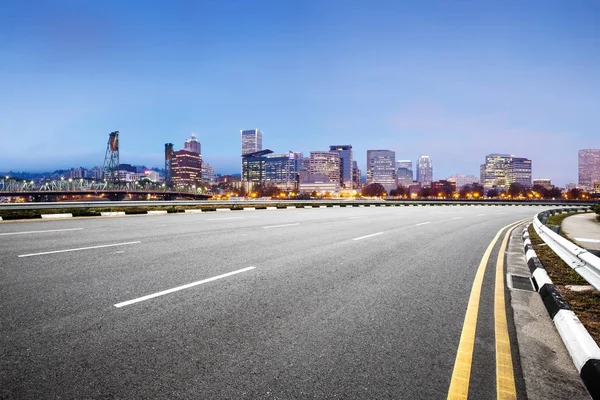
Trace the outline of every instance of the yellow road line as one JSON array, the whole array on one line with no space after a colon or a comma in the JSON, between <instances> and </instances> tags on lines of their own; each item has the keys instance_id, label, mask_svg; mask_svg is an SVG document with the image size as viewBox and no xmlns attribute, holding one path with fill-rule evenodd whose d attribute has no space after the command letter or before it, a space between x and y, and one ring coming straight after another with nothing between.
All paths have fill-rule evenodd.
<instances>
[{"instance_id":1,"label":"yellow road line","mask_svg":"<svg viewBox=\"0 0 600 400\"><path fill-rule=\"evenodd\" d=\"M497 399L510 400L517 398L513 367L509 336L508 331L504 290L504 256L512 228L506 234L500 248L496 265L495 294L494 306L495 326L496 371L496 379Z\"/></svg>"},{"instance_id":2,"label":"yellow road line","mask_svg":"<svg viewBox=\"0 0 600 400\"><path fill-rule=\"evenodd\" d=\"M501 234L505 229L514 227L525 220L523 220L507 225L499 230L487 248L482 258L475 276L469 299L458 348L448 393L447 399L452 400L467 399L469 390L470 377L478 313L483 279L490 255Z\"/></svg>"}]
</instances>

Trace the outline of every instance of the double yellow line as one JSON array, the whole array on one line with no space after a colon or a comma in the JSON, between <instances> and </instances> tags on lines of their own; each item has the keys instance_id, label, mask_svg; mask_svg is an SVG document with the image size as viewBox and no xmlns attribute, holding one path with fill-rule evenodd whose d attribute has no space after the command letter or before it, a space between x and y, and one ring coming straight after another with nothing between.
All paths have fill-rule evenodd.
<instances>
[{"instance_id":1,"label":"double yellow line","mask_svg":"<svg viewBox=\"0 0 600 400\"><path fill-rule=\"evenodd\" d=\"M487 248L482 258L475 276L469 299L462 331L447 398L452 400L467 399L468 395L477 322L483 279L490 256L503 231L508 229L500 248L496 264L494 312L495 320L496 366L496 389L498 399L516 399L516 391L505 307L504 288L504 254L506 250L510 234L513 228L525 221L524 219L501 228L497 233Z\"/></svg>"}]
</instances>

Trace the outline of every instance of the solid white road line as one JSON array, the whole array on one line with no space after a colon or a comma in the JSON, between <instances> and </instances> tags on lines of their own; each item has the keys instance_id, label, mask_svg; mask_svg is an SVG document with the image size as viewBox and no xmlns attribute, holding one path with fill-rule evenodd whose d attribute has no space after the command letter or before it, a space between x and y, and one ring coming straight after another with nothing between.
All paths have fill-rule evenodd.
<instances>
[{"instance_id":1,"label":"solid white road line","mask_svg":"<svg viewBox=\"0 0 600 400\"><path fill-rule=\"evenodd\" d=\"M368 216L357 216L353 217L349 217L348 219L350 220L351 219L361 219L368 218Z\"/></svg>"},{"instance_id":2,"label":"solid white road line","mask_svg":"<svg viewBox=\"0 0 600 400\"><path fill-rule=\"evenodd\" d=\"M424 222L416 224L415 226L419 226L428 224L432 223L429 221L428 222Z\"/></svg>"},{"instance_id":3,"label":"solid white road line","mask_svg":"<svg viewBox=\"0 0 600 400\"><path fill-rule=\"evenodd\" d=\"M487 214L479 214L476 216L484 216Z\"/></svg>"},{"instance_id":4,"label":"solid white road line","mask_svg":"<svg viewBox=\"0 0 600 400\"><path fill-rule=\"evenodd\" d=\"M453 217L452 220L463 219L463 217Z\"/></svg>"},{"instance_id":5,"label":"solid white road line","mask_svg":"<svg viewBox=\"0 0 600 400\"><path fill-rule=\"evenodd\" d=\"M584 242L596 243L600 243L600 240L596 239L580 238L576 238L573 240Z\"/></svg>"},{"instance_id":6,"label":"solid white road line","mask_svg":"<svg viewBox=\"0 0 600 400\"><path fill-rule=\"evenodd\" d=\"M12 235L27 234L43 233L54 232L71 231L82 230L85 228L71 228L69 229L58 229L52 230L34 231L14 232L4 233L0 233L0 236Z\"/></svg>"},{"instance_id":7,"label":"solid white road line","mask_svg":"<svg viewBox=\"0 0 600 400\"><path fill-rule=\"evenodd\" d=\"M113 244L94 246L80 248L60 250L45 252L28 254L22 255L18 255L19 258L24 257L52 254L77 251L93 249L111 247L127 245L134 244L138 244L142 241L136 241L134 242L129 242Z\"/></svg>"},{"instance_id":8,"label":"solid white road line","mask_svg":"<svg viewBox=\"0 0 600 400\"><path fill-rule=\"evenodd\" d=\"M213 221L230 220L239 219L243 219L246 217L229 217L227 218L217 218L205 219L208 221Z\"/></svg>"},{"instance_id":9,"label":"solid white road line","mask_svg":"<svg viewBox=\"0 0 600 400\"><path fill-rule=\"evenodd\" d=\"M290 224L276 225L268 226L264 226L263 229L279 228L281 227L296 226L301 224L299 223L294 223Z\"/></svg>"},{"instance_id":10,"label":"solid white road line","mask_svg":"<svg viewBox=\"0 0 600 400\"><path fill-rule=\"evenodd\" d=\"M199 281L198 281L166 290L120 303L114 304L114 306L118 308L140 302L157 297L172 293L178 291L186 289L199 285L220 279L233 275L248 271L256 268L254 267L246 267L248 268L241 269Z\"/></svg>"},{"instance_id":11,"label":"solid white road line","mask_svg":"<svg viewBox=\"0 0 600 400\"><path fill-rule=\"evenodd\" d=\"M371 237L383 234L385 232L379 232L377 233L376 233L360 237L352 239L352 240L357 241L355 240L360 240Z\"/></svg>"}]
</instances>

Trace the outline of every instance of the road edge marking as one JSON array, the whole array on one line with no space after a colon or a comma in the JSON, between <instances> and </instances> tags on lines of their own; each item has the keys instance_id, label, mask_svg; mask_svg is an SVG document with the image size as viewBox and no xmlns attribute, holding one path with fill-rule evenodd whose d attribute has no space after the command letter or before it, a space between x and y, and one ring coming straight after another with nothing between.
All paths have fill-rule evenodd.
<instances>
[{"instance_id":1,"label":"road edge marking","mask_svg":"<svg viewBox=\"0 0 600 400\"><path fill-rule=\"evenodd\" d=\"M514 374L514 367L512 357L506 310L504 272L505 264L504 260L510 236L516 226L507 231L501 245L497 258L495 280L494 315L495 344L496 362L496 385L497 399L502 400L517 399L516 385Z\"/></svg>"},{"instance_id":2,"label":"road edge marking","mask_svg":"<svg viewBox=\"0 0 600 400\"><path fill-rule=\"evenodd\" d=\"M470 379L475 338L480 300L483 280L489 259L494 247L502 233L505 229L515 227L525 220L520 220L503 227L498 231L488 246L481 260L474 279L468 303L464 321L451 378L447 399L467 399L468 397Z\"/></svg>"}]
</instances>

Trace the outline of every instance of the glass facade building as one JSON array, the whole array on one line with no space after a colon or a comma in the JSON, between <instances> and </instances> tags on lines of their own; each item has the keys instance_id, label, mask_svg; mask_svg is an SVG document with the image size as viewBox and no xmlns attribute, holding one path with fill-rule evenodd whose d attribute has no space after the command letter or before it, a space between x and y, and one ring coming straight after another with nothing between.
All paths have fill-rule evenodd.
<instances>
[{"instance_id":1,"label":"glass facade building","mask_svg":"<svg viewBox=\"0 0 600 400\"><path fill-rule=\"evenodd\" d=\"M353 153L351 145L330 145L330 152L335 152L339 154L340 161L341 179L341 185L348 189L353 189Z\"/></svg>"},{"instance_id":2,"label":"glass facade building","mask_svg":"<svg viewBox=\"0 0 600 400\"><path fill-rule=\"evenodd\" d=\"M600 149L584 149L578 151L578 180L579 186L585 189L590 190L594 189L595 183L600 182Z\"/></svg>"},{"instance_id":3,"label":"glass facade building","mask_svg":"<svg viewBox=\"0 0 600 400\"><path fill-rule=\"evenodd\" d=\"M257 129L252 129L250 130L241 130L241 154L242 156L262 150L262 132Z\"/></svg>"},{"instance_id":4,"label":"glass facade building","mask_svg":"<svg viewBox=\"0 0 600 400\"><path fill-rule=\"evenodd\" d=\"M265 164L265 183L274 185L282 189L286 189L293 190L297 189L298 179L302 157L302 153L296 153L291 152L283 154L273 154L266 157Z\"/></svg>"},{"instance_id":5,"label":"glass facade building","mask_svg":"<svg viewBox=\"0 0 600 400\"><path fill-rule=\"evenodd\" d=\"M512 183L518 183L527 189L530 189L532 185L532 160L507 154L491 154L486 156L485 163L481 165L481 177L480 181L485 190L496 189L506 192Z\"/></svg>"},{"instance_id":6,"label":"glass facade building","mask_svg":"<svg viewBox=\"0 0 600 400\"><path fill-rule=\"evenodd\" d=\"M426 155L421 155L418 159L417 163L416 180L421 183L422 187L426 187L430 186L433 180L433 172L432 161L430 157Z\"/></svg>"},{"instance_id":7,"label":"glass facade building","mask_svg":"<svg viewBox=\"0 0 600 400\"><path fill-rule=\"evenodd\" d=\"M367 185L374 183L378 183L384 186L385 190L389 192L391 190L397 187L395 152L390 150L367 150Z\"/></svg>"},{"instance_id":8,"label":"glass facade building","mask_svg":"<svg viewBox=\"0 0 600 400\"><path fill-rule=\"evenodd\" d=\"M399 160L396 162L397 174L397 180L398 184L408 188L412 184L414 180L413 170L413 166L412 161L408 160Z\"/></svg>"}]
</instances>

